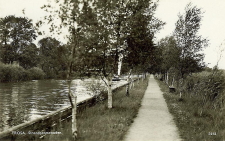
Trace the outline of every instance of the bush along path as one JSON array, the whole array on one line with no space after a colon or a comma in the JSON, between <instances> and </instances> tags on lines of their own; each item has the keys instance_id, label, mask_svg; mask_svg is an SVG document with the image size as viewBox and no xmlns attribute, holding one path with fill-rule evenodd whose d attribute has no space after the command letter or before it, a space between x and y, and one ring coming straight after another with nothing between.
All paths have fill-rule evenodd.
<instances>
[{"instance_id":1,"label":"bush along path","mask_svg":"<svg viewBox=\"0 0 225 141\"><path fill-rule=\"evenodd\" d=\"M151 75L149 79L148 87L147 88L141 104L137 118L135 118L134 122L128 132L128 133L125 138L125 141L170 141L181 140L179 137L176 125L175 124L172 116L169 112L161 91L156 81L153 77L153 75Z\"/></svg>"},{"instance_id":2,"label":"bush along path","mask_svg":"<svg viewBox=\"0 0 225 141\"><path fill-rule=\"evenodd\" d=\"M140 105L142 99L148 84L148 79L141 81L136 81L134 87L130 91L130 95L128 98L126 95L126 87L119 88L113 92L113 108L108 110L107 105L107 100L100 101L93 106L85 109L77 114L78 132L78 136L77 141L121 141L124 137L129 128L133 121L133 120L137 115ZM50 131L53 132L57 131L61 133L57 135L47 135L42 138L36 139L34 140L41 141L39 140L46 141L68 141L72 140L71 129L71 117L58 124Z\"/></svg>"},{"instance_id":3,"label":"bush along path","mask_svg":"<svg viewBox=\"0 0 225 141\"><path fill-rule=\"evenodd\" d=\"M168 105L169 110L174 117L175 122L179 130L179 132L183 140L188 141L202 141L200 140L209 141L225 141L225 120L224 103L223 101L225 93L225 88L221 87L224 91L219 92L221 91L213 89L216 84L215 88L220 88L219 85L224 86L225 76L218 73L211 73L201 72L186 80L186 85L187 83L189 89L185 89L186 93L181 100L178 93L170 93L167 85L163 81L158 81L158 85L159 84ZM211 97L207 99L213 92L218 92L217 96L213 100Z\"/></svg>"}]
</instances>

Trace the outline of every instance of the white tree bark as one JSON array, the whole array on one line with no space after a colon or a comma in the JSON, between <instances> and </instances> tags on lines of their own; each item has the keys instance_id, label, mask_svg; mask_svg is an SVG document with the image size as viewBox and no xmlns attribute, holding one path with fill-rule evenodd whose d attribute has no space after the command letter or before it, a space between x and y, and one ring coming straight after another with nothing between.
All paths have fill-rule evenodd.
<instances>
[{"instance_id":1,"label":"white tree bark","mask_svg":"<svg viewBox=\"0 0 225 141\"><path fill-rule=\"evenodd\" d=\"M108 77L105 76L101 76L101 78L105 84L107 88L108 98L108 107L110 110L113 106L113 102L112 89L112 75L111 73Z\"/></svg>"},{"instance_id":2,"label":"white tree bark","mask_svg":"<svg viewBox=\"0 0 225 141\"><path fill-rule=\"evenodd\" d=\"M132 69L130 69L130 71L128 75L127 80L126 92L126 96L127 96L131 95L129 93L129 86L130 88L129 84L130 86L130 81L131 73Z\"/></svg>"},{"instance_id":3,"label":"white tree bark","mask_svg":"<svg viewBox=\"0 0 225 141\"><path fill-rule=\"evenodd\" d=\"M118 66L118 76L120 76L121 72L122 65L122 61L123 55L121 54L119 55Z\"/></svg>"},{"instance_id":4,"label":"white tree bark","mask_svg":"<svg viewBox=\"0 0 225 141\"><path fill-rule=\"evenodd\" d=\"M71 83L72 83L71 79L68 83L69 92L69 96L72 108L72 136L74 141L76 140L77 136L77 122L76 118L77 108L77 97L75 92L75 96L72 92L71 89Z\"/></svg>"},{"instance_id":5,"label":"white tree bark","mask_svg":"<svg viewBox=\"0 0 225 141\"><path fill-rule=\"evenodd\" d=\"M76 107L77 103L77 96L74 96L73 99L73 103L74 105L72 109L72 135L75 141L76 137L77 139L77 121L76 117L77 113L77 105Z\"/></svg>"},{"instance_id":6,"label":"white tree bark","mask_svg":"<svg viewBox=\"0 0 225 141\"><path fill-rule=\"evenodd\" d=\"M133 88L132 87L132 79L130 79L130 80L129 84L130 82L129 89Z\"/></svg>"},{"instance_id":7,"label":"white tree bark","mask_svg":"<svg viewBox=\"0 0 225 141\"><path fill-rule=\"evenodd\" d=\"M113 106L112 101L113 103L112 90L112 79L109 79L107 83L108 97L108 107L110 110Z\"/></svg>"},{"instance_id":8,"label":"white tree bark","mask_svg":"<svg viewBox=\"0 0 225 141\"><path fill-rule=\"evenodd\" d=\"M132 79L132 88L135 86L134 81L134 79Z\"/></svg>"}]
</instances>

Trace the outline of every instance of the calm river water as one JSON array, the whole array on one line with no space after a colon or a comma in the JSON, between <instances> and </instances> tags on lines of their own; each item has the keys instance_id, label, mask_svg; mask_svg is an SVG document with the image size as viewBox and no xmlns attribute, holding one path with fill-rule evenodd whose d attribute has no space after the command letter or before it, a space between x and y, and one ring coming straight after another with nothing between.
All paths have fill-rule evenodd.
<instances>
[{"instance_id":1,"label":"calm river water","mask_svg":"<svg viewBox=\"0 0 225 141\"><path fill-rule=\"evenodd\" d=\"M68 98L68 91L67 82L63 80L35 80L31 81L22 82L14 83L0 83L0 132L6 129L11 127L31 120L66 106L70 105ZM86 91L86 87L84 87L84 81L78 80L73 81L72 90L76 92L78 97L78 102L92 96Z\"/></svg>"}]
</instances>

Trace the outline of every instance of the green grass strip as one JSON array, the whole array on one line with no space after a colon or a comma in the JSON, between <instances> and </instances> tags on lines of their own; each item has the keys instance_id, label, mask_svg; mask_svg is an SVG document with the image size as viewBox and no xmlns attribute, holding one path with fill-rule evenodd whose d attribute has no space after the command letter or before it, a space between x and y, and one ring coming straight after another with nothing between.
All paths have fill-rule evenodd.
<instances>
[{"instance_id":1,"label":"green grass strip","mask_svg":"<svg viewBox=\"0 0 225 141\"><path fill-rule=\"evenodd\" d=\"M167 103L170 112L173 116L176 124L178 128L181 138L186 141L225 141L225 117L224 113L219 110L209 109L211 108L204 108L204 109L197 103L199 103L197 98L191 97L185 97L184 96L182 100L179 99L179 94L173 93L169 93L169 90L167 85L161 81L157 80L159 81L157 81L160 87L164 94L163 95Z\"/></svg>"}]
</instances>

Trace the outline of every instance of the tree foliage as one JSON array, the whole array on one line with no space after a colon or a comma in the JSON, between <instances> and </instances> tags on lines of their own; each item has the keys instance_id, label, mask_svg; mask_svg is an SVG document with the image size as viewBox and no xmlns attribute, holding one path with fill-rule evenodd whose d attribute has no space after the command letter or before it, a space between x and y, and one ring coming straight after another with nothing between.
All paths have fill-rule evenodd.
<instances>
[{"instance_id":1,"label":"tree foliage","mask_svg":"<svg viewBox=\"0 0 225 141\"><path fill-rule=\"evenodd\" d=\"M198 8L190 3L186 6L184 15L178 14L178 20L176 23L176 27L172 36L161 39L156 50L155 54L157 55L155 58L156 62L158 62L158 65L155 65L156 71L160 72L164 77L168 85L172 83L176 80L178 89L183 92L183 88L184 79L189 75L195 72L201 71L204 66L203 58L204 60L204 55L202 52L203 48L207 46L207 40L203 38L203 37L199 35L199 31L201 24L202 16L203 12ZM172 78L172 81L168 79Z\"/></svg>"},{"instance_id":2,"label":"tree foliage","mask_svg":"<svg viewBox=\"0 0 225 141\"><path fill-rule=\"evenodd\" d=\"M42 6L46 11L50 11L51 16L46 17L47 21L51 23L52 30L62 28L63 26L67 28L70 33L68 37L71 46L75 46L74 52L76 52L73 61L74 66L81 66L86 73L89 70L97 70L106 77L111 76L117 71L119 56L126 56L126 62L131 66L145 66L150 64L149 61L152 61L154 45L152 41L156 32L161 29L164 23L155 17L154 14L157 4L149 0L134 1L114 0L109 1L105 0L81 1L77 0L70 0L72 1L59 2L59 9L55 9L50 5ZM53 21L53 17L61 19L62 24L56 29L57 25ZM75 56L79 55L79 57Z\"/></svg>"},{"instance_id":3,"label":"tree foliage","mask_svg":"<svg viewBox=\"0 0 225 141\"><path fill-rule=\"evenodd\" d=\"M31 20L27 18L23 17L7 16L5 18L1 18L0 21L0 39L2 50L2 61L5 63L11 63L14 61L18 61L18 59L22 52L24 48L30 45L35 38L36 40L36 34ZM10 55L8 57L8 55L10 51Z\"/></svg>"},{"instance_id":4,"label":"tree foliage","mask_svg":"<svg viewBox=\"0 0 225 141\"><path fill-rule=\"evenodd\" d=\"M165 72L171 68L173 67L174 68L179 69L180 65L179 67L180 55L180 48L177 47L176 41L173 36L169 36L171 37L167 37L160 40L158 48L160 48L161 52L161 72Z\"/></svg>"},{"instance_id":5,"label":"tree foliage","mask_svg":"<svg viewBox=\"0 0 225 141\"><path fill-rule=\"evenodd\" d=\"M31 43L31 44L23 48L20 55L18 59L20 64L23 68L28 69L35 67L37 67L39 63L40 59L39 52L39 50L35 44Z\"/></svg>"},{"instance_id":6,"label":"tree foliage","mask_svg":"<svg viewBox=\"0 0 225 141\"><path fill-rule=\"evenodd\" d=\"M202 49L207 46L207 40L203 38L199 35L199 30L201 25L202 15L203 13L200 8L198 8L190 3L186 6L184 15L180 15L178 16L179 18L177 22L176 23L176 27L174 33L175 38L177 43L177 46L181 49L180 62L179 67L180 65L180 71L182 78L185 74L189 74L193 72L199 71L204 65L203 61L204 55L205 54L201 53Z\"/></svg>"},{"instance_id":7,"label":"tree foliage","mask_svg":"<svg viewBox=\"0 0 225 141\"><path fill-rule=\"evenodd\" d=\"M142 0L140 1L132 2L128 5L130 13L128 24L129 26L128 36L126 37L127 41L127 54L125 58L126 64L127 62L129 67L130 65L130 68L139 68L140 72L147 71L149 67L150 68L153 64L154 53L153 52L155 48L155 46L153 42L154 34L160 30L163 26L166 23L164 23L154 16L154 13L157 7L157 3L154 3L150 0Z\"/></svg>"},{"instance_id":8,"label":"tree foliage","mask_svg":"<svg viewBox=\"0 0 225 141\"><path fill-rule=\"evenodd\" d=\"M40 60L39 64L43 70L47 75L50 78L55 77L61 69L60 67L65 63L61 61L61 54L64 53L62 49L60 51L61 43L59 41L54 38L48 37L45 38L41 39L38 43L38 44L40 48L40 52L39 54L41 59ZM61 62L62 64L59 63Z\"/></svg>"}]
</instances>

